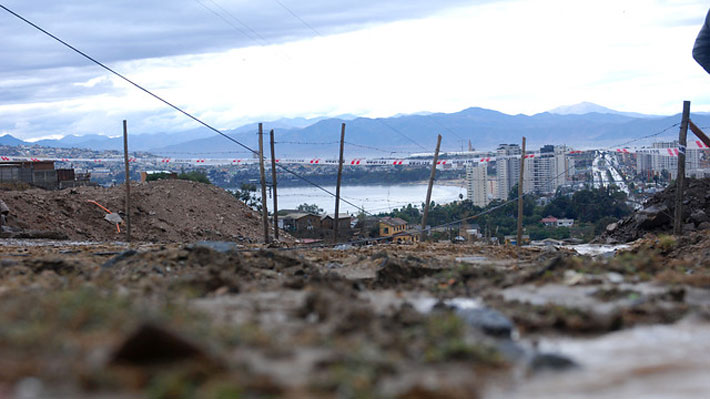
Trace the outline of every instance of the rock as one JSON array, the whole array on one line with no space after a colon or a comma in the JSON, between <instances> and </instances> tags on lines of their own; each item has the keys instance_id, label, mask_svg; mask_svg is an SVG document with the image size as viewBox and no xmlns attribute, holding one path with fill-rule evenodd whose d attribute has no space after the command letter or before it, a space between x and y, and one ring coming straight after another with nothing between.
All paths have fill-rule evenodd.
<instances>
[{"instance_id":1,"label":"rock","mask_svg":"<svg viewBox=\"0 0 710 399\"><path fill-rule=\"evenodd\" d=\"M618 228L618 223L611 223L606 227L606 231L610 233L614 231Z\"/></svg>"},{"instance_id":2,"label":"rock","mask_svg":"<svg viewBox=\"0 0 710 399\"><path fill-rule=\"evenodd\" d=\"M624 282L624 278L621 274L614 272L608 272L606 276L608 281L611 283L616 284L620 284Z\"/></svg>"},{"instance_id":3,"label":"rock","mask_svg":"<svg viewBox=\"0 0 710 399\"><path fill-rule=\"evenodd\" d=\"M691 213L690 219L697 225L699 225L705 222L710 222L710 217L706 214L704 210L700 209Z\"/></svg>"},{"instance_id":4,"label":"rock","mask_svg":"<svg viewBox=\"0 0 710 399\"><path fill-rule=\"evenodd\" d=\"M686 233L693 232L696 230L695 225L694 223L688 223L683 225L683 232Z\"/></svg>"},{"instance_id":5,"label":"rock","mask_svg":"<svg viewBox=\"0 0 710 399\"><path fill-rule=\"evenodd\" d=\"M201 247L210 249L220 253L227 254L233 252L237 252L239 248L237 244L233 242L211 241L201 241L195 244L191 247L196 248Z\"/></svg>"},{"instance_id":6,"label":"rock","mask_svg":"<svg viewBox=\"0 0 710 399\"><path fill-rule=\"evenodd\" d=\"M530 361L529 368L532 373L536 373L544 371L564 371L580 367L577 363L566 357L561 355L546 353L536 353Z\"/></svg>"},{"instance_id":7,"label":"rock","mask_svg":"<svg viewBox=\"0 0 710 399\"><path fill-rule=\"evenodd\" d=\"M161 327L147 323L142 325L125 340L118 348L112 356L112 363L119 364L141 366L171 363L191 359L208 359L206 353L195 344Z\"/></svg>"},{"instance_id":8,"label":"rock","mask_svg":"<svg viewBox=\"0 0 710 399\"><path fill-rule=\"evenodd\" d=\"M498 311L490 308L483 307L480 308L457 309L456 314L467 324L472 327L482 330L485 334L497 337L506 338L510 338L515 325L509 319Z\"/></svg>"},{"instance_id":9,"label":"rock","mask_svg":"<svg viewBox=\"0 0 710 399\"><path fill-rule=\"evenodd\" d=\"M706 230L710 229L710 222L702 222L704 223L700 223L699 227L698 225L698 230Z\"/></svg>"},{"instance_id":10,"label":"rock","mask_svg":"<svg viewBox=\"0 0 710 399\"><path fill-rule=\"evenodd\" d=\"M116 264L121 261L137 254L137 251L133 250L127 250L118 255L104 263L101 268L108 268L112 267Z\"/></svg>"},{"instance_id":11,"label":"rock","mask_svg":"<svg viewBox=\"0 0 710 399\"><path fill-rule=\"evenodd\" d=\"M644 209L637 214L637 222L642 229L651 229L671 223L671 218L669 208L665 205L655 205Z\"/></svg>"}]
</instances>

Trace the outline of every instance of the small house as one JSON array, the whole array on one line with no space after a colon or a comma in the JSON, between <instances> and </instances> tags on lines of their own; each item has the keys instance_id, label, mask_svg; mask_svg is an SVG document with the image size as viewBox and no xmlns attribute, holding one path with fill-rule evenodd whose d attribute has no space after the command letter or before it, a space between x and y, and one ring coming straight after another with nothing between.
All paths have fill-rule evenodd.
<instances>
[{"instance_id":1,"label":"small house","mask_svg":"<svg viewBox=\"0 0 710 399\"><path fill-rule=\"evenodd\" d=\"M408 225L407 222L400 218L386 217L379 220L379 237L390 237L395 242L415 242L419 241L419 235L415 232L407 232Z\"/></svg>"}]
</instances>

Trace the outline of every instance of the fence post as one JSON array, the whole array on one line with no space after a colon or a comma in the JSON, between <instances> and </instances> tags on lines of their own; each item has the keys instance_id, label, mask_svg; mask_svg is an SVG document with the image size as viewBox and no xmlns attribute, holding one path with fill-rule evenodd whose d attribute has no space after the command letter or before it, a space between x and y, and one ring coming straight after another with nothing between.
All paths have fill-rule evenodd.
<instances>
[{"instance_id":1,"label":"fence post","mask_svg":"<svg viewBox=\"0 0 710 399\"><path fill-rule=\"evenodd\" d=\"M125 211L127 227L127 240L130 245L131 242L131 227L130 209L131 205L130 200L130 173L128 153L128 138L127 121L123 119L123 136L124 152L125 174L125 184L126 190L125 207Z\"/></svg>"},{"instance_id":2,"label":"fence post","mask_svg":"<svg viewBox=\"0 0 710 399\"><path fill-rule=\"evenodd\" d=\"M524 166L526 155L526 139L527 138L523 137L522 142L522 152L520 162L520 171L518 190L518 209L517 232L517 240L516 244L519 248L522 244L523 222L524 188L523 190L524 182Z\"/></svg>"},{"instance_id":3,"label":"fence post","mask_svg":"<svg viewBox=\"0 0 710 399\"><path fill-rule=\"evenodd\" d=\"M435 177L439 154L442 137L441 135L438 135L437 144L434 156L428 187L425 206L423 215L422 219L421 234L421 242L425 241L427 237L426 228L432 193L433 185Z\"/></svg>"},{"instance_id":4,"label":"fence post","mask_svg":"<svg viewBox=\"0 0 710 399\"><path fill-rule=\"evenodd\" d=\"M338 242L339 224L339 214L340 196L342 173L343 166L345 129L347 124L342 123L341 132L339 159L337 180L336 193L336 197L335 210L333 230L334 234L333 242Z\"/></svg>"},{"instance_id":5,"label":"fence post","mask_svg":"<svg viewBox=\"0 0 710 399\"><path fill-rule=\"evenodd\" d=\"M687 132L689 124L690 114L690 101L684 101L682 119L679 135L679 143L678 162L676 182L676 196L674 222L674 234L678 235L682 234L682 222L683 208L682 210L683 193L685 185L685 167L687 140Z\"/></svg>"},{"instance_id":6,"label":"fence post","mask_svg":"<svg viewBox=\"0 0 710 399\"><path fill-rule=\"evenodd\" d=\"M259 123L258 127L259 149L259 154L260 176L261 181L262 201L262 215L264 231L264 240L265 244L270 244L269 229L268 213L267 204L267 198L266 183L264 161L263 129L263 124Z\"/></svg>"},{"instance_id":7,"label":"fence post","mask_svg":"<svg viewBox=\"0 0 710 399\"><path fill-rule=\"evenodd\" d=\"M276 159L275 152L274 131L273 128L270 132L271 161L272 174L273 194L273 206L274 204L273 213L273 218L274 236L275 240L279 240L278 215L277 183Z\"/></svg>"}]
</instances>

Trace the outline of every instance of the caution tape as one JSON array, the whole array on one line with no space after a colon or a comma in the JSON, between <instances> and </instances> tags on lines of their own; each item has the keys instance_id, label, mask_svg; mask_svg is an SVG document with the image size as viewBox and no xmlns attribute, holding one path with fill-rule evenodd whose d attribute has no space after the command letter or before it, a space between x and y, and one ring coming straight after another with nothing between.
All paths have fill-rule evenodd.
<instances>
[{"instance_id":1,"label":"caution tape","mask_svg":"<svg viewBox=\"0 0 710 399\"><path fill-rule=\"evenodd\" d=\"M239 159L185 158L173 158L151 157L140 158L132 157L128 159L129 163L158 166L174 164L179 165L209 166L244 165L258 164L258 159L253 158ZM350 158L344 161L344 166L432 166L433 159L414 158L406 159L359 157L361 158ZM44 162L48 161L70 163L92 163L96 164L113 163L124 163L124 157L106 158L69 158L18 156L0 156L0 161L9 162ZM446 168L457 168L475 164L483 164L502 159L519 158L521 155L492 156L482 156L465 159L455 159L439 160L436 166ZM681 151L677 146L673 148L647 148L635 149L621 148L610 151L622 154L642 154L677 157ZM338 159L322 158L279 158L274 161L279 164L322 165L338 165ZM710 150L710 148L699 141L689 143L687 150ZM529 159L551 157L557 155L553 153L529 153L524 158ZM585 151L569 151L564 154L570 156L583 155ZM268 158L267 163L272 162Z\"/></svg>"}]
</instances>

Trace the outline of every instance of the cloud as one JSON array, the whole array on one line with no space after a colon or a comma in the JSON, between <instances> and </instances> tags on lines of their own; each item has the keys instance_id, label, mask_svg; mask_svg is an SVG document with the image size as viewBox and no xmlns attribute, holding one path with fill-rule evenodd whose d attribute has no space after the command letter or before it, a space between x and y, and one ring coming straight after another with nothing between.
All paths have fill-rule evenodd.
<instances>
[{"instance_id":1,"label":"cloud","mask_svg":"<svg viewBox=\"0 0 710 399\"><path fill-rule=\"evenodd\" d=\"M283 8L276 0L183 0L161 1L127 0L120 1L52 0L15 0L3 2L6 6L70 43L103 61L111 62L212 52L248 46L274 44L315 36L314 32L291 14L290 10L318 32L325 35L358 29L367 25L426 16L452 7L491 2L492 0L475 1L457 0L392 0L388 1L364 0L331 1L327 0L279 0L287 9ZM83 60L4 11L0 10L0 35L3 45L0 49L0 56L3 60L2 71L85 65Z\"/></svg>"},{"instance_id":2,"label":"cloud","mask_svg":"<svg viewBox=\"0 0 710 399\"><path fill-rule=\"evenodd\" d=\"M561 105L590 101L623 111L674 114L684 98L694 100L693 110L710 110L704 94L710 91L710 78L691 60L690 48L708 9L702 1L665 2L660 0L602 0L586 3L552 0L484 2L444 1L309 1L281 0L323 35L318 36L272 0L232 2L216 0L274 45L256 46L262 39L251 40L202 8L195 0L158 3L133 1L88 3L75 1L47 2L13 3L40 23L50 22L50 28L141 84L219 128L233 128L241 124L287 117L349 114L380 116L423 111L452 112L474 105L510 113L538 113ZM20 56L0 65L0 133L9 132L22 138L60 134L118 134L121 119L128 119L135 133L191 129L195 124L141 92L71 54L56 55L56 45L27 29L0 16L0 32L12 37L1 37L0 53L16 51Z\"/></svg>"}]
</instances>

